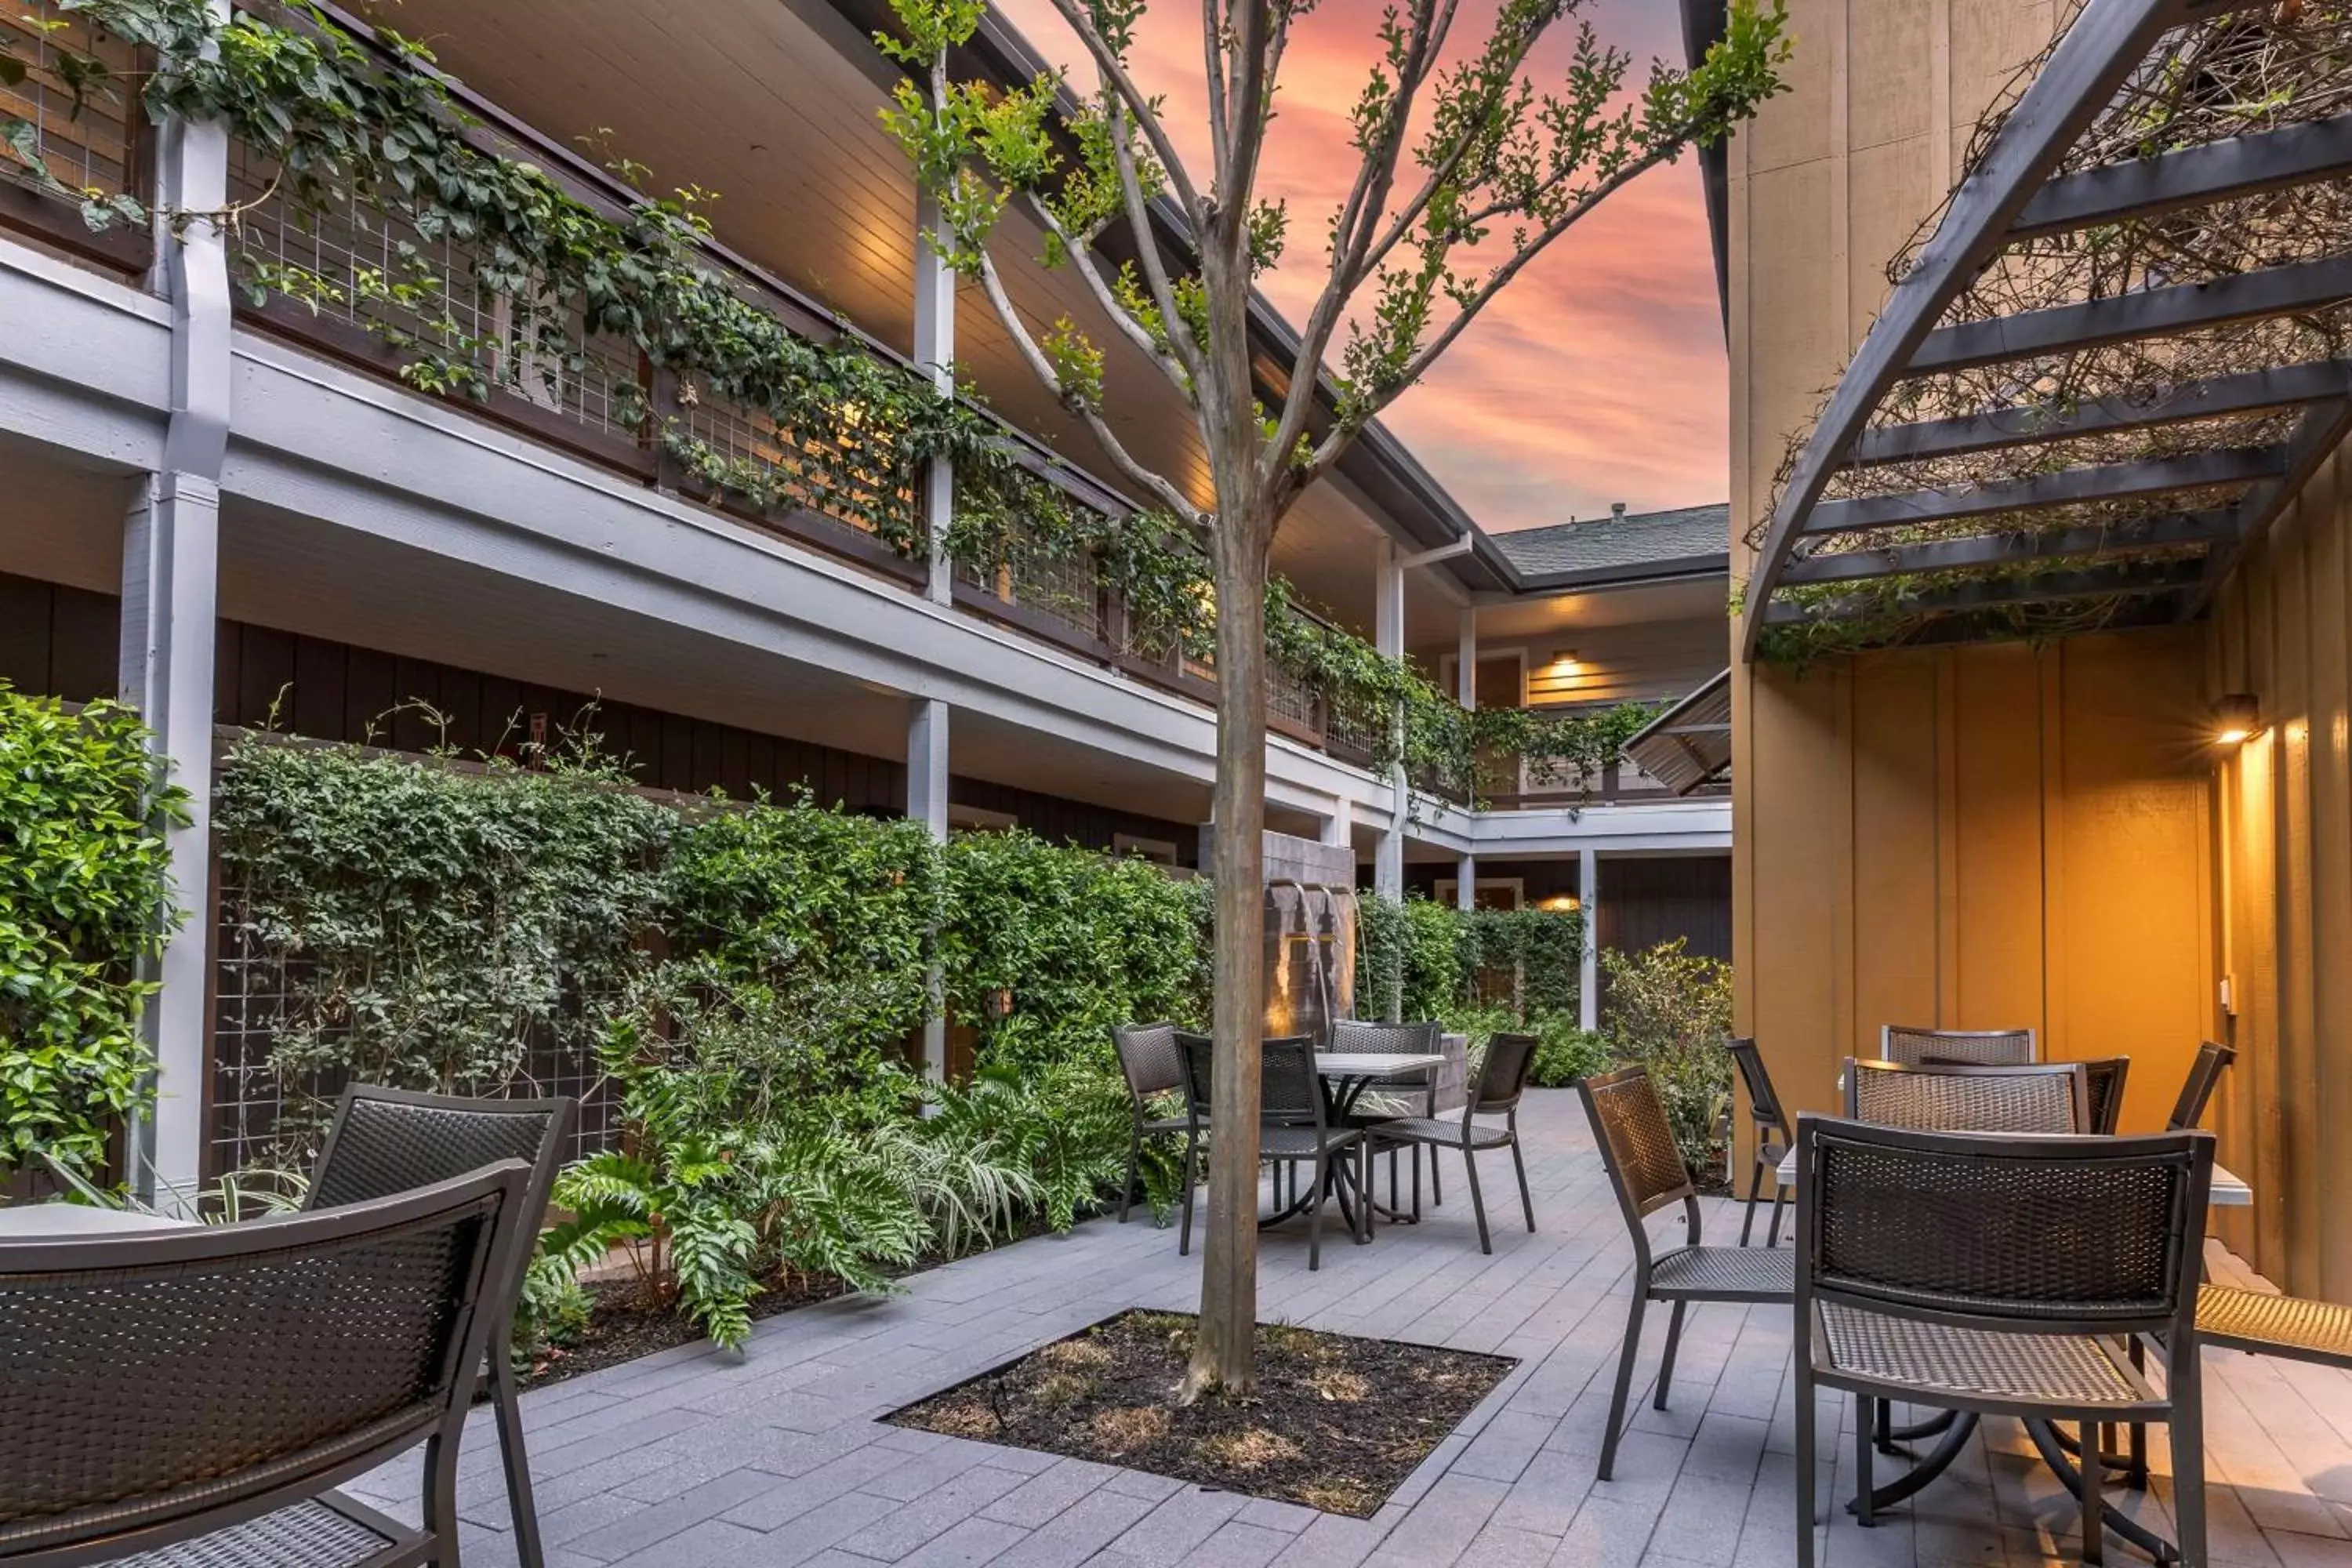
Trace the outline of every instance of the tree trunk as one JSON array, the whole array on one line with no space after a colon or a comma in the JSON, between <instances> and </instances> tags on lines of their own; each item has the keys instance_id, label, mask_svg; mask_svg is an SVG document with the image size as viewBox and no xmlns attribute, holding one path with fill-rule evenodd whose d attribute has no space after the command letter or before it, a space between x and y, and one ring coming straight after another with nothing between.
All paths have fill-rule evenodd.
<instances>
[{"instance_id":1,"label":"tree trunk","mask_svg":"<svg viewBox=\"0 0 2352 1568\"><path fill-rule=\"evenodd\" d=\"M1188 1403L1211 1389L1243 1394L1252 1387L1256 1276L1261 1055L1264 1013L1263 841L1266 722L1265 612L1270 527L1256 514L1257 508L1222 515L1216 541L1218 752L1213 805L1214 929L1213 952L1214 1060L1207 1226L1198 1337L1180 1399Z\"/></svg>"}]
</instances>

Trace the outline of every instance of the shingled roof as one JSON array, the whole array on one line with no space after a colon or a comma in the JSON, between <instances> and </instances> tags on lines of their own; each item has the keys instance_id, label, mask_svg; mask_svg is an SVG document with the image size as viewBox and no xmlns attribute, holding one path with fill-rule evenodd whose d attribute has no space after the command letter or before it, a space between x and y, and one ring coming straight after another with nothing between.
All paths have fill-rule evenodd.
<instances>
[{"instance_id":1,"label":"shingled roof","mask_svg":"<svg viewBox=\"0 0 2352 1568\"><path fill-rule=\"evenodd\" d=\"M1542 527L1491 534L1494 543L1522 575L1546 584L1560 579L1602 581L1727 570L1728 504L1717 504L1644 513L1618 513Z\"/></svg>"}]
</instances>

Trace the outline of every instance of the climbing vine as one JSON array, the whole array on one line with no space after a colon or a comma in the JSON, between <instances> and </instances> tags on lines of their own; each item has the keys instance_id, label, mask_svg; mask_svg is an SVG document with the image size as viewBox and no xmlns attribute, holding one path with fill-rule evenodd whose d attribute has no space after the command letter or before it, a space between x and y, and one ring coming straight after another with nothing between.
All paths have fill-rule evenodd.
<instances>
[{"instance_id":1,"label":"climbing vine","mask_svg":"<svg viewBox=\"0 0 2352 1568\"><path fill-rule=\"evenodd\" d=\"M273 177L266 194L312 221L359 205L394 218L392 269L331 277L244 244L244 212L166 214L173 227L215 221L237 243L239 282L257 305L275 297L311 309L383 302L397 309L349 312L403 353L403 378L424 392L480 399L502 389L557 395L584 370L591 339L619 340L677 381L677 408L651 408L634 379L612 382L617 421L646 431L695 479L760 507L807 507L850 522L909 558L929 548L911 500L934 458L955 468L953 517L941 545L950 558L981 574L1087 557L1127 605L1131 642L1202 660L1213 649L1214 610L1206 562L1190 528L1161 512L1113 516L1084 504L1032 468L971 393L944 396L925 373L881 356L845 327L828 343L798 333L704 260L711 193L691 188L605 210L574 196L538 164L492 150L452 96L423 45L380 28L374 50L305 5L284 26L241 11L217 24L201 0L56 0L57 6L151 52L156 66L136 89L152 117L220 121ZM1270 657L1317 691L1383 765L1402 760L1418 787L1467 799L1481 794L1480 756L1523 756L1558 782L1591 784L1649 711L1636 706L1567 716L1500 710L1468 715L1407 663L1385 658L1358 637L1292 613L1293 589L1277 580L1269 589ZM698 430L694 411L712 402L753 414L769 427L782 460L742 458ZM119 90L106 62L51 39L51 71L77 100ZM450 242L471 257L469 287L505 302L488 328L461 320L449 303L457 281L436 271ZM44 175L28 125L0 139L0 151ZM93 226L142 216L132 203L84 206ZM625 178L644 172L615 159Z\"/></svg>"},{"instance_id":2,"label":"climbing vine","mask_svg":"<svg viewBox=\"0 0 2352 1568\"><path fill-rule=\"evenodd\" d=\"M107 701L71 710L56 699L19 694L0 684L0 1173L45 1152L88 1173L101 1169L110 1131L142 1102L151 1055L139 1029L140 1014L154 985L142 973L175 922L168 855L155 825L182 816L185 797L179 788L160 784L146 731L131 710Z\"/></svg>"}]
</instances>

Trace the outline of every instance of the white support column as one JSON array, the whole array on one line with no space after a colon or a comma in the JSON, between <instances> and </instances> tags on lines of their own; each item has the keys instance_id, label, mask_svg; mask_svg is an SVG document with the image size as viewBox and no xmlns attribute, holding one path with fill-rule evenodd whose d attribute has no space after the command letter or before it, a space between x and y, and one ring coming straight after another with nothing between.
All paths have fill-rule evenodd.
<instances>
[{"instance_id":1,"label":"white support column","mask_svg":"<svg viewBox=\"0 0 2352 1568\"><path fill-rule=\"evenodd\" d=\"M1475 711L1476 706L1476 674L1478 646L1475 608L1466 605L1460 610L1456 673L1456 695L1459 705L1465 710Z\"/></svg>"},{"instance_id":2,"label":"white support column","mask_svg":"<svg viewBox=\"0 0 2352 1568\"><path fill-rule=\"evenodd\" d=\"M200 1187L209 1022L205 1007L211 931L209 835L219 531L219 489L229 425L231 300L223 238L211 220L173 222L173 215L221 212L227 206L227 138L223 126L174 121L163 126L159 152L154 287L170 301L172 330L168 418L162 470L144 479L125 519L117 690L151 729L158 758L189 798L187 824L165 832L176 902L188 913L152 973L160 986L142 1014L141 1031L154 1058L154 1108L129 1129L127 1177L137 1196L173 1212L191 1209Z\"/></svg>"},{"instance_id":3,"label":"white support column","mask_svg":"<svg viewBox=\"0 0 2352 1568\"><path fill-rule=\"evenodd\" d=\"M1351 802L1344 796L1334 800L1332 813L1322 819L1319 839L1323 845L1339 847L1352 846L1353 814Z\"/></svg>"},{"instance_id":4,"label":"white support column","mask_svg":"<svg viewBox=\"0 0 2352 1568\"><path fill-rule=\"evenodd\" d=\"M923 825L936 843L947 840L950 784L949 748L950 707L945 701L917 698L910 702L908 736L907 818ZM929 974L930 1005L924 1026L923 1051L926 1069L933 1079L944 1079L948 1068L945 1005L942 974L935 964Z\"/></svg>"},{"instance_id":5,"label":"white support column","mask_svg":"<svg viewBox=\"0 0 2352 1568\"><path fill-rule=\"evenodd\" d=\"M1588 847L1579 852L1579 888L1583 927L1583 944L1580 977L1580 1026L1588 1032L1599 1028L1600 973L1598 941L1600 903L1599 863L1597 851Z\"/></svg>"},{"instance_id":6,"label":"white support column","mask_svg":"<svg viewBox=\"0 0 2352 1568\"><path fill-rule=\"evenodd\" d=\"M944 233L937 199L924 193L919 195L915 278L913 359L944 395L954 394L956 276L941 258L932 237ZM953 479L951 461L943 455L931 458L922 491L923 521L932 544L926 593L933 602L945 605L952 600L952 564L941 548L952 518Z\"/></svg>"},{"instance_id":7,"label":"white support column","mask_svg":"<svg viewBox=\"0 0 2352 1568\"><path fill-rule=\"evenodd\" d=\"M1410 788L1402 761L1391 763L1391 818L1379 843L1375 864L1375 892L1381 898L1400 901L1403 896L1405 829L1410 811ZM1403 656L1403 567L1393 542L1384 536L1381 541L1376 569L1375 637L1378 652L1394 659ZM1403 717L1401 708L1391 720L1394 743L1401 744Z\"/></svg>"},{"instance_id":8,"label":"white support column","mask_svg":"<svg viewBox=\"0 0 2352 1568\"><path fill-rule=\"evenodd\" d=\"M1457 870L1455 904L1458 910L1466 912L1475 910L1475 893L1477 870L1475 855L1465 853L1460 858Z\"/></svg>"}]
</instances>

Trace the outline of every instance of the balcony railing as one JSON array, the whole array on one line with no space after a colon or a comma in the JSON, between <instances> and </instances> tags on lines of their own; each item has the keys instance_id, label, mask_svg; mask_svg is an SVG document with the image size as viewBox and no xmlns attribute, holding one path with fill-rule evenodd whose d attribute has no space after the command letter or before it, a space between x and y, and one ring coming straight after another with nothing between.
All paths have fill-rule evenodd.
<instances>
[{"instance_id":1,"label":"balcony railing","mask_svg":"<svg viewBox=\"0 0 2352 1568\"><path fill-rule=\"evenodd\" d=\"M658 371L629 340L591 331L549 300L519 300L492 284L479 249L452 236L424 236L384 211L355 201L322 211L295 198L267 157L233 142L229 174L238 313L245 323L374 374L446 395L450 403L646 485L696 498L746 523L914 585L926 568L873 535L872 519L901 521L900 537L919 537L922 497L829 445L825 433L784 429L764 413L724 400L697 377ZM1004 563L992 570L959 567L952 588L959 606L1160 687L1213 703L1216 671L1134 616L1092 558L1015 540ZM63 181L101 195L147 195L152 181L142 115L133 100L100 94L77 106L53 65L59 47L108 54L119 81L140 79L136 54L45 0L21 14L0 13L28 70L21 84L0 88L0 108L33 125L35 148ZM93 233L71 200L0 162L0 225L119 271L143 273L152 248L146 226L118 224ZM453 82L475 144L494 155L529 160L585 204L618 218L640 198L632 189ZM1378 753L1378 741L1307 683L1278 668L1268 675L1269 727L1359 765ZM818 306L712 240L700 259L745 296L812 341L831 342L844 330ZM1007 425L1002 437L1022 464L1075 505L1113 518L1134 510L1114 491ZM664 429L699 446L726 483L692 472L663 448ZM1505 796L1513 805L1571 805L1573 795Z\"/></svg>"}]
</instances>

